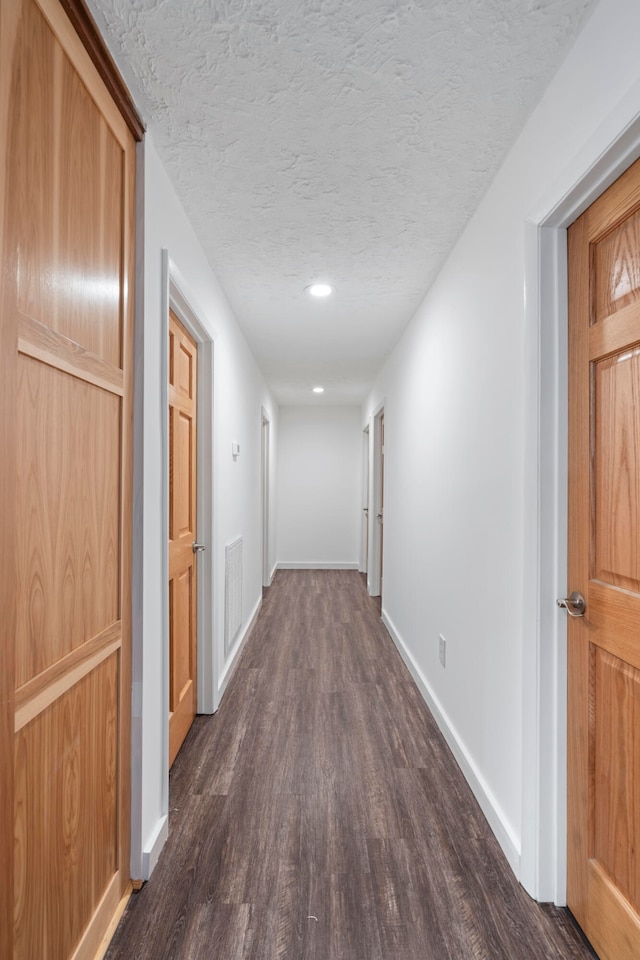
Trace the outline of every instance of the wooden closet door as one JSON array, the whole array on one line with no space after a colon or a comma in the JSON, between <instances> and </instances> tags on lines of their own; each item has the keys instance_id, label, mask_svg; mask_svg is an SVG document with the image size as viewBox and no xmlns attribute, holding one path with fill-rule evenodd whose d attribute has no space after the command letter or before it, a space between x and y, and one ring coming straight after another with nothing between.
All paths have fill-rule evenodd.
<instances>
[{"instance_id":1,"label":"wooden closet door","mask_svg":"<svg viewBox=\"0 0 640 960\"><path fill-rule=\"evenodd\" d=\"M0 7L0 220L2 278L0 495L2 659L0 666L0 957L29 960L93 956L122 897L129 886L132 322L135 142L74 31L55 0L2 0Z\"/></svg>"}]
</instances>

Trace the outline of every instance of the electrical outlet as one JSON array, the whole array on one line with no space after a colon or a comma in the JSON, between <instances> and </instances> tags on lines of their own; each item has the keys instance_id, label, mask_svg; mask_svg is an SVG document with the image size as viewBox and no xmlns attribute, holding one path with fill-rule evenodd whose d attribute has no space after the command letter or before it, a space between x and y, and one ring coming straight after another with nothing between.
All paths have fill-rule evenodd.
<instances>
[{"instance_id":1,"label":"electrical outlet","mask_svg":"<svg viewBox=\"0 0 640 960\"><path fill-rule=\"evenodd\" d=\"M441 633L439 636L439 659L441 664L443 668L446 667L446 640Z\"/></svg>"}]
</instances>

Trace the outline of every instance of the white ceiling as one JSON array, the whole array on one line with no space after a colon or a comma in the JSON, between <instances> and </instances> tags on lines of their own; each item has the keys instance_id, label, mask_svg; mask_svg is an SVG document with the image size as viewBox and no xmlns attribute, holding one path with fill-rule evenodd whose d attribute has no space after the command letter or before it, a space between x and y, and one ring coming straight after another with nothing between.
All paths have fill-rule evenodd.
<instances>
[{"instance_id":1,"label":"white ceiling","mask_svg":"<svg viewBox=\"0 0 640 960\"><path fill-rule=\"evenodd\" d=\"M407 324L594 3L590 0L89 0L89 5L132 92L161 157L262 370L280 403L359 403ZM330 281L337 289L331 301L313 301L302 289L316 278ZM327 389L321 399L310 392L317 382Z\"/></svg>"}]
</instances>

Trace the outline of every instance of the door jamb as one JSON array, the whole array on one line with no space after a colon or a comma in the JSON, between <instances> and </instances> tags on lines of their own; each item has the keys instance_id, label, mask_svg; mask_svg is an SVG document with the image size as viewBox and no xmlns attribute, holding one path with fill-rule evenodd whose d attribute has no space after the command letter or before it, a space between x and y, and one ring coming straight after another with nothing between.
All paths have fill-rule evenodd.
<instances>
[{"instance_id":1,"label":"door jamb","mask_svg":"<svg viewBox=\"0 0 640 960\"><path fill-rule=\"evenodd\" d=\"M168 645L169 639L168 580L168 508L169 504L168 421L168 342L169 308L173 311L196 342L198 351L197 423L197 495L198 537L208 546L204 552L197 555L197 570L198 582L201 586L213 584L214 528L212 489L213 491L213 379L214 341L201 318L204 314L185 293L187 286L178 268L171 259L167 250L162 250L163 297L161 325L162 351L162 447L164 468L162 481L163 513L163 582L165 589L163 600L163 670L165 702L163 739L163 792L168 789L168 729L169 707L168 701L169 679ZM197 604L197 713L213 713L214 683L213 643L214 625L212 590L199 589Z\"/></svg>"},{"instance_id":2,"label":"door jamb","mask_svg":"<svg viewBox=\"0 0 640 960\"><path fill-rule=\"evenodd\" d=\"M363 452L362 463L362 497L360 563L360 572L367 575L368 569L368 562L369 520L368 516L369 496L370 454L370 427L368 422L362 433L362 448Z\"/></svg>"},{"instance_id":3,"label":"door jamb","mask_svg":"<svg viewBox=\"0 0 640 960\"><path fill-rule=\"evenodd\" d=\"M370 445L370 475L369 482L370 488L369 507L369 548L367 581L368 591L371 596L380 596L381 585L380 581L381 561L380 538L377 534L377 513L380 505L381 489L381 419L384 413L385 405L384 399L374 410L371 419L373 441Z\"/></svg>"},{"instance_id":4,"label":"door jamb","mask_svg":"<svg viewBox=\"0 0 640 960\"><path fill-rule=\"evenodd\" d=\"M625 96L612 115L574 159L554 188L543 197L525 220L525 514L525 538L522 687L523 693L522 806L522 844L519 880L536 900L566 904L566 776L567 722L566 621L555 606L555 598L565 594L567 569L567 280L566 229L640 154L640 118L637 114L639 83Z\"/></svg>"},{"instance_id":5,"label":"door jamb","mask_svg":"<svg viewBox=\"0 0 640 960\"><path fill-rule=\"evenodd\" d=\"M202 587L213 584L214 562L213 470L213 410L214 340L201 318L203 314L185 294L186 285L176 265L168 257L168 308L163 311L163 321L167 326L162 337L168 348L168 318L170 307L197 343L198 371L197 404L197 496L196 505L198 520L197 536L206 544L207 549L197 554L197 581ZM213 661L214 609L211 590L198 589L197 609L197 713L214 713L214 666ZM166 487L166 536L163 541L168 544L168 458L164 458L167 472ZM166 418L165 431L166 450L168 451L168 416L165 409L168 405L168 395L162 409ZM166 648L168 651L168 595L166 612ZM168 555L167 551L166 581L168 584Z\"/></svg>"},{"instance_id":6,"label":"door jamb","mask_svg":"<svg viewBox=\"0 0 640 960\"><path fill-rule=\"evenodd\" d=\"M261 409L261 499L262 521L262 586L268 588L271 584L270 551L269 547L270 527L270 494L271 420L263 405Z\"/></svg>"}]
</instances>

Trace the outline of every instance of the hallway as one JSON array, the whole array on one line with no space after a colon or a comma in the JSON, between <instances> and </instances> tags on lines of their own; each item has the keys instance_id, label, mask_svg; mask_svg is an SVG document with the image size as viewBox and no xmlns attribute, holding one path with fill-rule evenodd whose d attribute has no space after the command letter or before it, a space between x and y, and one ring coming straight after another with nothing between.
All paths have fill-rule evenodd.
<instances>
[{"instance_id":1,"label":"hallway","mask_svg":"<svg viewBox=\"0 0 640 960\"><path fill-rule=\"evenodd\" d=\"M170 836L150 882L133 895L106 956L110 960L187 958L197 960L548 960L577 960L592 957L567 911L535 904L516 882L475 801L379 617L379 604L368 596L363 578L356 571L278 571L217 715L198 717L172 770L170 782Z\"/></svg>"}]
</instances>

